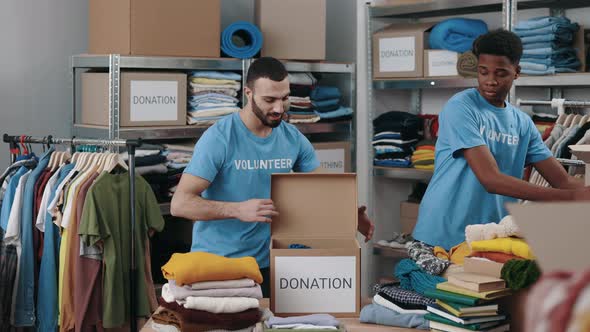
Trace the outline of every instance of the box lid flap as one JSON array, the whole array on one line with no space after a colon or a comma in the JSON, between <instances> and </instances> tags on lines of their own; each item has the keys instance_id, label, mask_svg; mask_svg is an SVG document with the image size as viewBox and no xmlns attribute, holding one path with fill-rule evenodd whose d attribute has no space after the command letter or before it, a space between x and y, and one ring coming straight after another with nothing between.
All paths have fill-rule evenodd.
<instances>
[{"instance_id":1,"label":"box lid flap","mask_svg":"<svg viewBox=\"0 0 590 332\"><path fill-rule=\"evenodd\" d=\"M423 32L428 30L438 23L432 22L430 23L417 23L407 24L395 23L387 26L377 31L375 34L383 33L400 32Z\"/></svg>"},{"instance_id":2,"label":"box lid flap","mask_svg":"<svg viewBox=\"0 0 590 332\"><path fill-rule=\"evenodd\" d=\"M356 174L352 173L329 174L325 173L288 173L284 174L272 174L271 185L271 198L279 212L279 216L273 218L271 225L271 234L278 237L331 238L354 238L356 235L358 219L357 202L357 189Z\"/></svg>"},{"instance_id":3,"label":"box lid flap","mask_svg":"<svg viewBox=\"0 0 590 332\"><path fill-rule=\"evenodd\" d=\"M586 202L562 202L560 203L542 203L508 204L507 208L524 235L527 242L531 248L541 269L545 272L560 270L567 270L580 271L588 267L580 262L587 262L588 252L590 252L590 240L588 242L587 219L590 214L590 204Z\"/></svg>"},{"instance_id":4,"label":"box lid flap","mask_svg":"<svg viewBox=\"0 0 590 332\"><path fill-rule=\"evenodd\" d=\"M567 147L569 147L574 155L578 158L586 162L590 162L590 145L570 145Z\"/></svg>"}]
</instances>

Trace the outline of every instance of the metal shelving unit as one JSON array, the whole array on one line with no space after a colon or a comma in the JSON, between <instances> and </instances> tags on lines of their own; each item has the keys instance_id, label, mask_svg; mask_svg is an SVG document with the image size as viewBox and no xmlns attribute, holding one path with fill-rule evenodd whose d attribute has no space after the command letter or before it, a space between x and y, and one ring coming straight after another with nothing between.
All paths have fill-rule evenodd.
<instances>
[{"instance_id":1,"label":"metal shelving unit","mask_svg":"<svg viewBox=\"0 0 590 332\"><path fill-rule=\"evenodd\" d=\"M72 111L73 135L97 138L141 138L153 140L187 138L198 138L208 127L196 126L182 126L120 127L120 88L119 83L121 70L125 69L193 70L207 70L240 71L244 81L251 60L200 58L136 56L123 56L115 54L105 55L92 55L84 54L71 57L72 93L73 102ZM85 69L101 69L108 70L109 76L109 126L95 126L80 124L76 122L76 71ZM346 75L344 84L346 88L345 95L349 97L349 105L356 105L356 76L354 64L346 63L335 63L285 62L286 67L289 72L311 72L327 74L339 74ZM303 124L296 125L303 134L311 136L322 135L323 140L333 139L338 140L345 139L354 141L355 135L355 121L347 122Z\"/></svg>"},{"instance_id":2,"label":"metal shelving unit","mask_svg":"<svg viewBox=\"0 0 590 332\"><path fill-rule=\"evenodd\" d=\"M415 169L416 168L401 168L387 167L373 166L373 174L374 176L412 181L429 182L434 172L431 171Z\"/></svg>"}]
</instances>

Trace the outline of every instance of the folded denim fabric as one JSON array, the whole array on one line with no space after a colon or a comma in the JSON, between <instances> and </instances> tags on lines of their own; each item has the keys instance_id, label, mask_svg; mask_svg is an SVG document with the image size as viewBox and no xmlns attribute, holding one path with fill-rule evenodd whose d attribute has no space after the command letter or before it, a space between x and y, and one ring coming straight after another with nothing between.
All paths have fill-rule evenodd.
<instances>
[{"instance_id":1,"label":"folded denim fabric","mask_svg":"<svg viewBox=\"0 0 590 332\"><path fill-rule=\"evenodd\" d=\"M528 20L518 22L516 26L515 25L515 30L537 29L559 23L563 23L567 24L572 22L566 17L562 16L558 17L554 16L543 16L539 17L532 18Z\"/></svg>"},{"instance_id":2,"label":"folded denim fabric","mask_svg":"<svg viewBox=\"0 0 590 332\"><path fill-rule=\"evenodd\" d=\"M549 66L576 68L580 66L580 62L578 58L569 56L552 58L536 58L527 56L527 57L520 58L522 62L528 62L548 65Z\"/></svg>"},{"instance_id":3,"label":"folded denim fabric","mask_svg":"<svg viewBox=\"0 0 590 332\"><path fill-rule=\"evenodd\" d=\"M523 43L523 50L533 49L540 48L549 48L558 49L564 47L571 47L571 43L563 43L556 41L551 41L549 42L526 43Z\"/></svg>"},{"instance_id":4,"label":"folded denim fabric","mask_svg":"<svg viewBox=\"0 0 590 332\"><path fill-rule=\"evenodd\" d=\"M514 32L520 37L557 33L571 32L575 32L579 29L579 25L576 23L556 23L551 25L535 29L515 29Z\"/></svg>"},{"instance_id":5,"label":"folded denim fabric","mask_svg":"<svg viewBox=\"0 0 590 332\"><path fill-rule=\"evenodd\" d=\"M577 58L577 54L576 50L570 47L563 47L565 48L554 49L548 48L523 50L523 54L522 57L527 58L541 58L560 59L567 58L565 59L573 58Z\"/></svg>"},{"instance_id":6,"label":"folded denim fabric","mask_svg":"<svg viewBox=\"0 0 590 332\"><path fill-rule=\"evenodd\" d=\"M216 79L240 80L242 76L239 74L233 72L229 72L223 71L225 72L217 71L194 71L190 72L189 77L198 77Z\"/></svg>"},{"instance_id":7,"label":"folded denim fabric","mask_svg":"<svg viewBox=\"0 0 590 332\"><path fill-rule=\"evenodd\" d=\"M388 159L382 160L374 159L374 165L377 166L391 167L410 168L411 166L411 161L407 159Z\"/></svg>"},{"instance_id":8,"label":"folded denim fabric","mask_svg":"<svg viewBox=\"0 0 590 332\"><path fill-rule=\"evenodd\" d=\"M564 33L553 34L537 35L531 36L521 37L521 41L523 44L527 43L550 42L554 41L564 43L573 43L573 32L562 32Z\"/></svg>"},{"instance_id":9,"label":"folded denim fabric","mask_svg":"<svg viewBox=\"0 0 590 332\"><path fill-rule=\"evenodd\" d=\"M338 101L341 97L341 95L340 91L337 87L331 86L316 86L311 92L310 96L312 100L317 101L329 100L334 99L338 99Z\"/></svg>"},{"instance_id":10,"label":"folded denim fabric","mask_svg":"<svg viewBox=\"0 0 590 332\"><path fill-rule=\"evenodd\" d=\"M406 328L428 330L429 328L429 321L424 318L424 314L401 314L383 306L374 303L366 306L361 310L360 318L360 322L365 323L384 325Z\"/></svg>"},{"instance_id":11,"label":"folded denim fabric","mask_svg":"<svg viewBox=\"0 0 590 332\"><path fill-rule=\"evenodd\" d=\"M521 67L521 70L544 71L547 70L551 67L550 66L543 64L534 63L530 62L522 61L519 63Z\"/></svg>"},{"instance_id":12,"label":"folded denim fabric","mask_svg":"<svg viewBox=\"0 0 590 332\"><path fill-rule=\"evenodd\" d=\"M353 112L351 108L342 106L337 109L338 110L323 113L317 112L315 113L322 119L326 119L335 118L339 117L352 115Z\"/></svg>"},{"instance_id":13,"label":"folded denim fabric","mask_svg":"<svg viewBox=\"0 0 590 332\"><path fill-rule=\"evenodd\" d=\"M435 49L444 49L462 53L471 49L474 40L479 36L488 32L487 24L484 21L480 20L461 18L453 18L442 21L433 27L429 37L430 48Z\"/></svg>"},{"instance_id":14,"label":"folded denim fabric","mask_svg":"<svg viewBox=\"0 0 590 332\"><path fill-rule=\"evenodd\" d=\"M578 71L575 69L564 67L551 67L546 70L535 70L525 69L521 70L522 75L523 74L530 75L550 75L558 73L574 73Z\"/></svg>"},{"instance_id":15,"label":"folded denim fabric","mask_svg":"<svg viewBox=\"0 0 590 332\"><path fill-rule=\"evenodd\" d=\"M338 98L334 98L336 99L317 100L313 100L312 103L316 108L320 108L330 106L339 105L340 101Z\"/></svg>"}]
</instances>

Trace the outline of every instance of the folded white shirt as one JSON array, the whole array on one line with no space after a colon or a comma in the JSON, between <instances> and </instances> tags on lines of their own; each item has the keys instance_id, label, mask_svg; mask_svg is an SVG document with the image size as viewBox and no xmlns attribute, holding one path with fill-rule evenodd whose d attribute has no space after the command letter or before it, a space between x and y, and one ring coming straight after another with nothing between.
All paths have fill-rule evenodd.
<instances>
[{"instance_id":1,"label":"folded white shirt","mask_svg":"<svg viewBox=\"0 0 590 332\"><path fill-rule=\"evenodd\" d=\"M236 313L255 308L259 308L260 304L258 299L242 297L221 297L217 298L211 297L187 297L186 302L182 305L187 309L192 309L206 311L212 313Z\"/></svg>"}]
</instances>

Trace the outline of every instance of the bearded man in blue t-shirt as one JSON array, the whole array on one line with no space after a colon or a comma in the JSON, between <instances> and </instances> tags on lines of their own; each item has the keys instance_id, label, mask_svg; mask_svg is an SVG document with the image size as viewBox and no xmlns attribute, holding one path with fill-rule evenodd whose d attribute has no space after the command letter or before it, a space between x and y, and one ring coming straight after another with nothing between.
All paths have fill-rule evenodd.
<instances>
[{"instance_id":1,"label":"bearded man in blue t-shirt","mask_svg":"<svg viewBox=\"0 0 590 332\"><path fill-rule=\"evenodd\" d=\"M586 200L590 198L590 190L584 187L583 181L569 176L544 143L531 118L505 100L515 80L520 74L519 62L523 52L521 40L514 33L504 30L495 30L479 37L473 44L473 52L478 58L478 87L463 91L453 96L447 103L440 114L439 138L436 144L435 171L420 207L418 221L413 234L414 238L430 246L440 246L448 250L465 241L465 229L467 225L498 222L507 214L505 205L518 199L537 201ZM522 180L524 167L531 164L550 184L551 188L541 187Z\"/></svg>"},{"instance_id":2,"label":"bearded man in blue t-shirt","mask_svg":"<svg viewBox=\"0 0 590 332\"><path fill-rule=\"evenodd\" d=\"M319 170L319 162L310 141L294 126L282 120L287 111L290 88L287 71L282 63L274 58L264 57L255 61L249 68L244 90L248 103L242 110L218 121L204 133L195 146L193 157L183 174L171 203L171 214L194 221L191 251L204 251L228 257L252 256L257 260L264 278L262 288L264 297L270 296L269 258L270 226L273 216L277 216L279 212L270 198L271 173L312 172ZM374 226L365 213L365 207L361 206L359 210L359 231L364 234L367 241L372 237Z\"/></svg>"}]
</instances>

